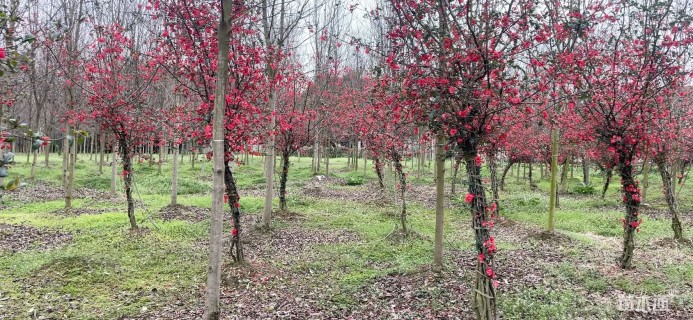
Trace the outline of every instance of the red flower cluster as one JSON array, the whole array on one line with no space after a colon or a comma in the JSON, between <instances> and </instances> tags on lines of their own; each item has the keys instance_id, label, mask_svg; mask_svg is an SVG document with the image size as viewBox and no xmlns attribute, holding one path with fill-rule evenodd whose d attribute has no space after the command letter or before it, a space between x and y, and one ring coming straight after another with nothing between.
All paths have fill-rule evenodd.
<instances>
[{"instance_id":1,"label":"red flower cluster","mask_svg":"<svg viewBox=\"0 0 693 320\"><path fill-rule=\"evenodd\" d=\"M473 201L474 197L474 195L470 193L468 193L465 198L465 202L467 203L471 203Z\"/></svg>"},{"instance_id":2,"label":"red flower cluster","mask_svg":"<svg viewBox=\"0 0 693 320\"><path fill-rule=\"evenodd\" d=\"M640 203L640 189L638 188L634 185L630 184L625 188L625 192L629 194L634 203ZM628 199L627 195L624 195L623 200L624 203L626 203Z\"/></svg>"},{"instance_id":3,"label":"red flower cluster","mask_svg":"<svg viewBox=\"0 0 693 320\"><path fill-rule=\"evenodd\" d=\"M487 252L491 254L495 253L497 250L497 248L495 242L495 238L492 236L490 236L488 240L482 245L487 248Z\"/></svg>"}]
</instances>

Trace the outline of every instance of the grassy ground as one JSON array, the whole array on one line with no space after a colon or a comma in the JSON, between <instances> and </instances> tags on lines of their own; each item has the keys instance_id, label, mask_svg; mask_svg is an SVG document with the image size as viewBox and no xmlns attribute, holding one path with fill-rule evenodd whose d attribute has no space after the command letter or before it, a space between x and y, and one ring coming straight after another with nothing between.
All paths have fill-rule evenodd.
<instances>
[{"instance_id":1,"label":"grassy ground","mask_svg":"<svg viewBox=\"0 0 693 320\"><path fill-rule=\"evenodd\" d=\"M376 175L360 161L358 173L346 168L347 159L331 159L330 178L320 183L312 177L310 158L292 158L289 187L289 206L293 214L277 216L270 234L252 228L261 210L264 185L261 157L253 159L236 170L245 225L245 249L250 261L247 266L224 265L223 310L225 319L290 318L355 318L362 319L421 318L473 318L469 303L474 259L469 213L459 196L451 195L446 214L446 269L440 274L428 270L432 259L434 212L430 200L433 190L430 173L417 180L411 166L410 222L418 237L410 239L397 238L396 202L390 192L381 198L371 186ZM15 194L7 195L0 209L0 319L199 319L205 279L210 200L210 163L197 162L193 169L187 156L181 168L179 204L183 207L169 208L171 160L163 164L163 173L143 162L135 166L137 221L146 231L133 234L129 231L123 198L109 196L110 166L100 175L96 164L83 154L76 165L77 200L71 213L62 210L60 157L53 155L51 168L38 167L37 179ZM567 194L561 198L556 224L559 236L547 237L541 235L546 219L548 184L535 170L538 188L531 191L524 177L508 176L508 191L501 195L501 214L508 219L495 228L498 244L497 267L500 280L498 310L505 319L618 319L622 318L687 319L693 316L693 247L668 240L672 233L657 178L652 173L645 220L636 238L635 270L621 271L615 263L621 249L621 210L617 177L603 201L598 195ZM619 310L619 301L654 302L659 298L666 299L668 311L638 312ZM681 192L681 211L684 215L684 232L690 237L693 214L693 188ZM28 177L30 167L20 154L10 173ZM575 190L580 185L577 168L568 190ZM595 172L592 179L599 190L602 178Z\"/></svg>"}]
</instances>

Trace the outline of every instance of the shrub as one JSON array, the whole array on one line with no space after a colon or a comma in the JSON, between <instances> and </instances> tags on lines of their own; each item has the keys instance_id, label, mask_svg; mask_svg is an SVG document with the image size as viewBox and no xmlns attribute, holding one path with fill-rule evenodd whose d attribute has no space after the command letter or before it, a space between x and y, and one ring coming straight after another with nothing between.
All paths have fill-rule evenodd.
<instances>
[{"instance_id":1,"label":"shrub","mask_svg":"<svg viewBox=\"0 0 693 320\"><path fill-rule=\"evenodd\" d=\"M346 185L354 186L355 185L361 185L365 182L365 178L362 174L354 172L350 173L346 176Z\"/></svg>"},{"instance_id":2,"label":"shrub","mask_svg":"<svg viewBox=\"0 0 693 320\"><path fill-rule=\"evenodd\" d=\"M596 191L593 185L580 185L573 188L573 193L585 195L591 195L596 193Z\"/></svg>"}]
</instances>

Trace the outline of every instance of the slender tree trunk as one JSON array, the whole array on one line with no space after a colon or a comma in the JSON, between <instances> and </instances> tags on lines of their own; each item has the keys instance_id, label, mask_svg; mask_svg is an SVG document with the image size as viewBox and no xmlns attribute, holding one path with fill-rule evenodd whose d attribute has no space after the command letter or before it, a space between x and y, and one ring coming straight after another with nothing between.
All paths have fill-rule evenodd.
<instances>
[{"instance_id":1,"label":"slender tree trunk","mask_svg":"<svg viewBox=\"0 0 693 320\"><path fill-rule=\"evenodd\" d=\"M434 266L438 269L442 269L443 263L443 247L444 225L444 196L445 152L444 148L446 143L446 138L444 132L438 132L436 138L435 160L436 162L436 172L435 176L436 180L436 219L435 228L434 251Z\"/></svg>"},{"instance_id":2,"label":"slender tree trunk","mask_svg":"<svg viewBox=\"0 0 693 320\"><path fill-rule=\"evenodd\" d=\"M393 158L395 169L396 174L398 178L399 182L398 181L399 186L401 206L400 219L401 224L403 233L405 236L408 235L407 218L407 210L405 194L407 186L406 177L405 173L403 171L403 167L401 163L401 157L398 152L393 152Z\"/></svg>"},{"instance_id":3,"label":"slender tree trunk","mask_svg":"<svg viewBox=\"0 0 693 320\"><path fill-rule=\"evenodd\" d=\"M530 189L534 190L537 186L534 184L533 177L533 164L531 160L528 165L528 177L529 181Z\"/></svg>"},{"instance_id":4,"label":"slender tree trunk","mask_svg":"<svg viewBox=\"0 0 693 320\"><path fill-rule=\"evenodd\" d=\"M62 171L62 181L65 191L66 194L68 185L67 183L68 179L67 180L69 168L70 150L69 140L68 138L70 134L71 128L68 121L65 125L65 135L63 141L63 145L62 154L63 158Z\"/></svg>"},{"instance_id":5,"label":"slender tree trunk","mask_svg":"<svg viewBox=\"0 0 693 320\"><path fill-rule=\"evenodd\" d=\"M557 128L551 129L551 154L550 177L549 209L548 216L548 224L547 228L549 232L555 232L555 217L557 194L557 178L559 149L559 133Z\"/></svg>"},{"instance_id":6,"label":"slender tree trunk","mask_svg":"<svg viewBox=\"0 0 693 320\"><path fill-rule=\"evenodd\" d=\"M90 160L95 159L94 157L95 155L95 150L96 136L92 136L90 139L90 151L89 149L90 155Z\"/></svg>"},{"instance_id":7,"label":"slender tree trunk","mask_svg":"<svg viewBox=\"0 0 693 320\"><path fill-rule=\"evenodd\" d=\"M632 259L635 246L634 239L634 234L638 226L641 221L638 216L640 201L639 196L640 196L637 184L634 180L632 164L633 157L628 155L625 151L620 151L619 160L619 173L621 177L622 188L624 195L624 203L626 207L626 213L624 221L624 239L623 252L620 259L620 267L624 269L630 269L632 266Z\"/></svg>"},{"instance_id":8,"label":"slender tree trunk","mask_svg":"<svg viewBox=\"0 0 693 320\"><path fill-rule=\"evenodd\" d=\"M586 186L590 185L590 168L589 159L586 157L585 156L582 160L583 176L583 184Z\"/></svg>"},{"instance_id":9,"label":"slender tree trunk","mask_svg":"<svg viewBox=\"0 0 693 320\"><path fill-rule=\"evenodd\" d=\"M606 171L606 177L603 188L601 196L602 199L604 199L613 175L613 169L607 168Z\"/></svg>"},{"instance_id":10,"label":"slender tree trunk","mask_svg":"<svg viewBox=\"0 0 693 320\"><path fill-rule=\"evenodd\" d=\"M230 254L234 262L240 263L244 263L245 261L241 238L240 208L239 199L240 199L235 179L228 161L227 160L224 164L225 174L224 179L226 194L229 200L229 204L232 215L232 234ZM230 152L226 146L225 149L226 153L229 154Z\"/></svg>"},{"instance_id":11,"label":"slender tree trunk","mask_svg":"<svg viewBox=\"0 0 693 320\"><path fill-rule=\"evenodd\" d=\"M223 237L223 215L224 193L225 188L232 208L237 210L238 198L236 192L233 197L228 187L228 180L234 181L227 161L225 152L227 148L225 141L224 130L225 92L228 81L228 72L230 39L230 30L228 24L231 18L232 0L221 0L221 14L217 31L218 45L217 73L213 117L213 179L212 212L210 231L209 258L207 269L207 279L205 295L205 310L203 316L203 320L219 320L220 314L221 269ZM238 249L241 244L238 240L240 233L238 222L234 216L234 241L238 241Z\"/></svg>"},{"instance_id":12,"label":"slender tree trunk","mask_svg":"<svg viewBox=\"0 0 693 320\"><path fill-rule=\"evenodd\" d=\"M360 152L360 141L357 141L356 145L357 147L355 151L354 160L354 171L358 171L358 160Z\"/></svg>"},{"instance_id":13,"label":"slender tree trunk","mask_svg":"<svg viewBox=\"0 0 693 320\"><path fill-rule=\"evenodd\" d=\"M116 194L117 171L117 159L116 155L118 148L117 144L115 142L112 148L112 152L113 156L112 155L111 176L111 189L110 191L112 196Z\"/></svg>"},{"instance_id":14,"label":"slender tree trunk","mask_svg":"<svg viewBox=\"0 0 693 320\"><path fill-rule=\"evenodd\" d=\"M571 158L570 154L568 154L562 167L561 175L560 188L560 193L564 194L567 193L568 177L568 172L571 160Z\"/></svg>"},{"instance_id":15,"label":"slender tree trunk","mask_svg":"<svg viewBox=\"0 0 693 320\"><path fill-rule=\"evenodd\" d=\"M451 195L454 195L456 192L456 186L458 181L457 176L458 178L458 172L459 168L462 158L459 156L455 157L454 156L453 162L454 162L452 175L451 190Z\"/></svg>"},{"instance_id":16,"label":"slender tree trunk","mask_svg":"<svg viewBox=\"0 0 693 320\"><path fill-rule=\"evenodd\" d=\"M65 209L71 209L72 205L74 185L74 170L76 158L76 154L77 142L75 138L75 141L69 149L68 156L68 171L66 188L65 199Z\"/></svg>"},{"instance_id":17,"label":"slender tree trunk","mask_svg":"<svg viewBox=\"0 0 693 320\"><path fill-rule=\"evenodd\" d=\"M330 144L329 139L325 148L324 147L325 166L325 176L328 177L329 175L329 168L330 154L329 152L330 148ZM358 158L354 158L354 162L357 162Z\"/></svg>"},{"instance_id":18,"label":"slender tree trunk","mask_svg":"<svg viewBox=\"0 0 693 320\"><path fill-rule=\"evenodd\" d=\"M363 174L366 175L367 171L367 155L365 147L364 146L363 153ZM412 160L412 169L413 167L413 158Z\"/></svg>"},{"instance_id":19,"label":"slender tree trunk","mask_svg":"<svg viewBox=\"0 0 693 320\"><path fill-rule=\"evenodd\" d=\"M133 174L132 169L131 156L129 152L129 147L126 140L121 138L119 144L121 149L123 174L124 187L126 196L127 204L127 212L131 228L132 231L138 228L136 222L134 208L134 199L132 193L132 176Z\"/></svg>"},{"instance_id":20,"label":"slender tree trunk","mask_svg":"<svg viewBox=\"0 0 693 320\"><path fill-rule=\"evenodd\" d=\"M664 156L660 156L655 159L663 183L664 195L672 221L672 229L674 232L674 239L679 240L683 240L683 234L682 225L678 215L678 206L674 192L675 183L675 179L666 163Z\"/></svg>"},{"instance_id":21,"label":"slender tree trunk","mask_svg":"<svg viewBox=\"0 0 693 320\"><path fill-rule=\"evenodd\" d=\"M39 150L37 150L32 152L33 154L33 158L32 162L31 169L30 179L34 179L36 175L36 171L37 161Z\"/></svg>"},{"instance_id":22,"label":"slender tree trunk","mask_svg":"<svg viewBox=\"0 0 693 320\"><path fill-rule=\"evenodd\" d=\"M45 164L45 168L49 168L50 166L49 160L50 154L50 152L51 144L50 144L45 147L44 146L45 160L44 158Z\"/></svg>"},{"instance_id":23,"label":"slender tree trunk","mask_svg":"<svg viewBox=\"0 0 693 320\"><path fill-rule=\"evenodd\" d=\"M177 205L178 182L179 170L179 164L177 160L178 156L179 149L177 145L174 145L173 152L173 165L171 181L172 183L171 194L171 198L170 205L173 206Z\"/></svg>"},{"instance_id":24,"label":"slender tree trunk","mask_svg":"<svg viewBox=\"0 0 693 320\"><path fill-rule=\"evenodd\" d=\"M521 173L523 166L522 162L518 162L517 164L517 168L516 181L518 184L520 181Z\"/></svg>"},{"instance_id":25,"label":"slender tree trunk","mask_svg":"<svg viewBox=\"0 0 693 320\"><path fill-rule=\"evenodd\" d=\"M193 149L191 153L191 163L192 169L195 169L195 165L197 158L197 150L195 149Z\"/></svg>"},{"instance_id":26,"label":"slender tree trunk","mask_svg":"<svg viewBox=\"0 0 693 320\"><path fill-rule=\"evenodd\" d=\"M493 262L493 257L496 250L495 242L491 236L489 218L488 206L481 177L481 166L475 159L477 155L476 148L465 152L464 156L468 177L469 194L473 195L471 203L472 226L474 230L475 238L475 246L478 258L476 262L475 276L476 280L473 303L473 307L478 319L488 320L497 318L496 313L496 298L493 280L495 276ZM491 219L494 213L492 211Z\"/></svg>"},{"instance_id":27,"label":"slender tree trunk","mask_svg":"<svg viewBox=\"0 0 693 320\"><path fill-rule=\"evenodd\" d=\"M162 166L164 158L164 147L165 146L161 145L157 148L159 148L158 169L158 175L161 175L162 173Z\"/></svg>"},{"instance_id":28,"label":"slender tree trunk","mask_svg":"<svg viewBox=\"0 0 693 320\"><path fill-rule=\"evenodd\" d=\"M313 145L313 150L312 163L313 173L315 174L319 173L320 169L319 152L319 145L320 147L319 140L319 133L316 133L316 136Z\"/></svg>"},{"instance_id":29,"label":"slender tree trunk","mask_svg":"<svg viewBox=\"0 0 693 320\"><path fill-rule=\"evenodd\" d=\"M496 209L497 216L499 212L499 185L498 181L497 172L496 157L495 152L491 151L488 155L489 156L488 163L490 174L491 190L493 199L493 203Z\"/></svg>"},{"instance_id":30,"label":"slender tree trunk","mask_svg":"<svg viewBox=\"0 0 693 320\"><path fill-rule=\"evenodd\" d=\"M280 211L285 212L289 209L287 208L286 193L286 187L288 178L288 174L290 162L290 154L287 149L284 149L282 153L282 159L281 157L282 165L282 170L280 176L280 188L279 193Z\"/></svg>"},{"instance_id":31,"label":"slender tree trunk","mask_svg":"<svg viewBox=\"0 0 693 320\"><path fill-rule=\"evenodd\" d=\"M380 156L375 156L374 158L373 156L374 164L374 168L376 172L376 174L378 178L379 187L381 191L385 189L384 180L384 176L382 167L382 163L380 159Z\"/></svg>"},{"instance_id":32,"label":"slender tree trunk","mask_svg":"<svg viewBox=\"0 0 693 320\"><path fill-rule=\"evenodd\" d=\"M104 161L105 145L105 134L101 133L99 139L100 137L99 148L99 173L102 174L103 172Z\"/></svg>"},{"instance_id":33,"label":"slender tree trunk","mask_svg":"<svg viewBox=\"0 0 693 320\"><path fill-rule=\"evenodd\" d=\"M505 181L507 174L512 168L514 164L515 163L511 161L513 160L509 160L508 164L505 167L502 174L500 184L500 190L502 191L506 191L505 186Z\"/></svg>"}]
</instances>

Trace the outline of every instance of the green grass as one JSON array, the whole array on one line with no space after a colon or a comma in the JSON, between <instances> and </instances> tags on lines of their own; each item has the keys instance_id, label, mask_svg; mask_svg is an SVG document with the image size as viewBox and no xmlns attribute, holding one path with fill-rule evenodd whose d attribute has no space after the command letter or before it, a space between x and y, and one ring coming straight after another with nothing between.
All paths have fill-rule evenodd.
<instances>
[{"instance_id":1,"label":"green grass","mask_svg":"<svg viewBox=\"0 0 693 320\"><path fill-rule=\"evenodd\" d=\"M50 213L63 208L63 200L23 203L14 202L0 212L0 223L23 224L73 233L73 241L56 249L24 251L0 256L0 294L12 298L14 305L5 305L8 315L25 314L32 308L43 310L52 305L63 319L108 319L137 314L142 308L160 305L175 296L184 295L197 299L197 290L204 284L207 255L201 243L208 237L209 222L161 221L157 212L169 204L172 166L170 159L159 169L145 162L135 164L137 222L150 231L141 235L130 234L124 206L111 203L76 199L74 207L104 208L109 211L101 214L64 217ZM663 259L656 268L639 261L639 267L647 271L641 276L626 274L607 275L598 267L614 263L594 260L590 255L602 250L618 251L608 243L618 243L622 234L621 219L623 212L620 202L618 178L614 179L605 199L600 199L602 176L592 171L592 182L598 194L592 195L573 193L562 196L556 216L556 231L574 240L571 244L544 248L557 251L572 259L587 260L587 267L569 262L536 262L543 269L544 287L516 288L498 297L499 310L506 319L534 319L613 318L618 316L612 306L590 302L591 295L601 295L614 290L632 294L660 295L693 284L693 248L680 247L684 261ZM390 237L399 224L393 215L398 210L394 204L377 206L351 201L342 201L290 195L287 200L290 210L301 214L299 227L311 231L345 230L357 234L361 240L354 242L310 245L306 250L307 257L285 265L281 259L266 262L288 273L310 273L315 286L328 289L326 305L346 309L362 304L357 295L378 279L387 275L417 272L432 262L435 212L431 209L409 200L409 223L417 238L394 242ZM539 169L535 171L536 190L530 190L526 179L515 176L515 168L506 179L507 192L501 194L501 215L522 224L543 228L546 223L548 180L540 178ZM187 155L180 169L178 203L189 206L211 207L210 164L199 160L193 169ZM473 255L473 238L468 209L461 199L453 199L455 208L446 210L445 251ZM241 211L257 215L263 208L263 198L243 195L247 189L264 189L263 158L250 156L250 161L234 170L241 196ZM99 173L98 166L85 155L81 155L75 171L75 186L110 191L110 166ZM357 173L349 169L346 158L330 159L330 177L339 178L352 185L337 188L351 190L376 179L370 159L365 170L361 159ZM646 215L637 239L637 252L662 250L643 245L672 235L669 221L649 219ZM292 191L314 179L310 159L292 157L288 185ZM39 167L36 179L59 186L61 179L60 158L52 154L50 168ZM652 174L648 203L661 210L665 206L656 175ZM409 159L405 164L413 184L432 185L431 167L418 179ZM31 170L21 154L10 174L26 178ZM693 194L685 189L681 194L681 212L693 210ZM526 249L529 243L500 241L499 251ZM680 296L680 305L693 301L693 294L683 292ZM575 190L581 184L577 176L569 181L568 190ZM277 220L274 228L286 228L290 222ZM386 166L386 179L390 185L396 183ZM465 172L461 167L458 178L464 179ZM317 174L326 174L324 163ZM540 244L532 243L537 251L544 247ZM118 179L118 191L122 193L122 182ZM686 233L690 236L690 225L685 225Z\"/></svg>"}]
</instances>

